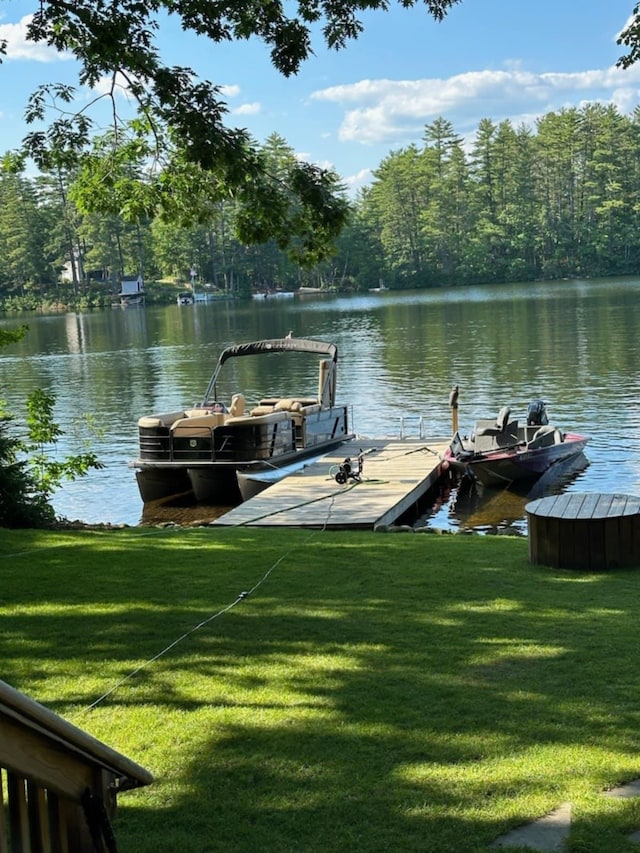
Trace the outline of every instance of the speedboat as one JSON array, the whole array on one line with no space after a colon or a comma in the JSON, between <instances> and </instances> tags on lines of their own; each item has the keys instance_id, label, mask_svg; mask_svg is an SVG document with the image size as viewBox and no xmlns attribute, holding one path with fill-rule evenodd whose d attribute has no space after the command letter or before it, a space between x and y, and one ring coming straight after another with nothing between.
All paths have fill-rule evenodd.
<instances>
[{"instance_id":1,"label":"speedboat","mask_svg":"<svg viewBox=\"0 0 640 853\"><path fill-rule=\"evenodd\" d=\"M511 483L539 478L554 465L580 455L584 450L589 438L576 433L566 432L549 424L545 403L541 400L534 400L529 404L526 425L520 426L517 420L511 420L511 410L507 407L502 408L495 419L483 419L476 422L475 429L471 437L463 437L457 431L444 457L445 466L467 475L486 486L505 486Z\"/></svg>"},{"instance_id":2,"label":"speedboat","mask_svg":"<svg viewBox=\"0 0 640 853\"><path fill-rule=\"evenodd\" d=\"M289 337L263 340L228 347L222 351L202 400L192 408L141 417L138 422L139 456L132 462L142 500L146 503L191 492L196 501L225 506L235 505L290 472L297 464L322 455L353 437L349 430L347 405L336 403L337 348L333 343ZM255 356L256 363L251 366L251 376L268 375L270 357L305 353L318 359L318 384L316 393L290 393L286 396L263 397L250 406L241 390L231 394L228 405L222 396L241 373L236 360Z\"/></svg>"}]
</instances>

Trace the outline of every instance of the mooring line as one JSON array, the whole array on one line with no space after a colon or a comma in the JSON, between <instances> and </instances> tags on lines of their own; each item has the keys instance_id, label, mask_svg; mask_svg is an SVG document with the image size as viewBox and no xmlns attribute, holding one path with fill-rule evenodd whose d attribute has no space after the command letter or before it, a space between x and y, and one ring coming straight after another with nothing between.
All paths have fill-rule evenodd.
<instances>
[{"instance_id":1,"label":"mooring line","mask_svg":"<svg viewBox=\"0 0 640 853\"><path fill-rule=\"evenodd\" d=\"M92 711L121 687L145 669L150 666L196 632L231 610L242 601L254 593L268 578L274 570L292 551L282 554L263 576L250 590L239 593L235 600L200 622L174 640L156 654L145 661L117 682L87 707L83 709L80 713Z\"/></svg>"},{"instance_id":2,"label":"mooring line","mask_svg":"<svg viewBox=\"0 0 640 853\"><path fill-rule=\"evenodd\" d=\"M279 509L271 511L255 517L251 519L236 523L233 527L243 527L254 524L259 521L276 515L294 510L328 499L332 501L340 494L344 494L354 488L359 482L354 483L339 490L339 491L319 496L297 504L292 505L288 505ZM331 512L330 507L322 529L325 529Z\"/></svg>"},{"instance_id":3,"label":"mooring line","mask_svg":"<svg viewBox=\"0 0 640 853\"><path fill-rule=\"evenodd\" d=\"M88 706L78 713L85 713L93 710L122 686L132 679L143 670L150 666L196 632L231 610L255 592L269 577L276 568L289 556L297 550L307 547L309 541L318 534L326 530L333 507L333 501L337 494L322 496L332 498L322 528L312 530L303 543L283 553L269 568L260 579L249 590L239 593L235 600L200 622L177 638L152 657L145 661L125 676ZM241 523L228 527L229 530L245 526ZM345 488L342 492L350 490Z\"/></svg>"},{"instance_id":4,"label":"mooring line","mask_svg":"<svg viewBox=\"0 0 640 853\"><path fill-rule=\"evenodd\" d=\"M137 530L138 528L131 526L111 528L96 528L88 526L84 528L78 528L44 529L35 532L62 533L85 533L110 534L117 533L121 531L131 532ZM14 559L18 557L28 556L32 556L37 553L43 553L47 551L69 546L67 541L40 547L36 546L29 550L25 550L18 552L0 554L0 560L9 558ZM145 532L135 534L136 538L140 538L154 534L166 530L174 530L173 526L162 528L154 527ZM176 526L175 529L186 529Z\"/></svg>"}]
</instances>

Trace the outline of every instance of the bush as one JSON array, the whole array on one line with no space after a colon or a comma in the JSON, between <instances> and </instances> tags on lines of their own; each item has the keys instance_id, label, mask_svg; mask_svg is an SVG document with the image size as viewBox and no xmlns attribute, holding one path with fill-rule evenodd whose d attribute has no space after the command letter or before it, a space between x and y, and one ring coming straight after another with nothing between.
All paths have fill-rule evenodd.
<instances>
[{"instance_id":1,"label":"bush","mask_svg":"<svg viewBox=\"0 0 640 853\"><path fill-rule=\"evenodd\" d=\"M37 480L26 459L20 459L19 455L23 447L21 441L10 434L10 425L13 418L7 414L1 414L0 419L0 526L7 528L40 528L49 526L55 520L55 514L45 495L39 490Z\"/></svg>"}]
</instances>

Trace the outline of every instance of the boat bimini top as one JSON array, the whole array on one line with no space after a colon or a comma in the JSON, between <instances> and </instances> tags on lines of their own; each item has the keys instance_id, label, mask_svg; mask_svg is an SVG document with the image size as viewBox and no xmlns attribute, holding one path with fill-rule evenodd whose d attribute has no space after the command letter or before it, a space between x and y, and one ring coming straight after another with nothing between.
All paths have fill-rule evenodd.
<instances>
[{"instance_id":1,"label":"boat bimini top","mask_svg":"<svg viewBox=\"0 0 640 853\"><path fill-rule=\"evenodd\" d=\"M320 402L324 401L326 405L332 406L335 402L335 370L337 362L338 352L335 344L328 342L297 338L287 337L275 339L267 339L235 345L224 349L221 353L203 399L202 406L206 405L208 400L216 399L217 383L218 377L225 362L231 358L281 352L300 352L313 354L323 357L324 377L323 387L320 396Z\"/></svg>"}]
</instances>

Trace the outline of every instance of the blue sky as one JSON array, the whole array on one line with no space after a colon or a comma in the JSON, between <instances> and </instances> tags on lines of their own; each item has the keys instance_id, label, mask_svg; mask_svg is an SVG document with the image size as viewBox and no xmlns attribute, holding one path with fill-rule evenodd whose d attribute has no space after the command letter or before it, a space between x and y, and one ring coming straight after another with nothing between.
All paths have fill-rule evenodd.
<instances>
[{"instance_id":1,"label":"blue sky","mask_svg":"<svg viewBox=\"0 0 640 853\"><path fill-rule=\"evenodd\" d=\"M369 182L372 171L389 152L413 143L420 145L425 126L439 116L451 121L457 133L469 141L482 118L534 126L536 117L553 110L593 102L614 103L622 113L631 113L640 101L640 63L625 72L614 66L621 53L615 39L633 11L634 0L465 0L450 11L443 23L435 23L423 6L406 11L393 1L392 11L363 14L365 32L341 52L328 51L316 40L314 55L295 78L282 78L270 65L268 50L258 41L217 45L181 32L171 21L162 27L158 42L165 63L190 66L203 77L224 87L229 109L228 124L246 128L260 143L274 131L283 136L299 157L335 169L352 190ZM24 20L37 5L31 0L0 0L0 38L7 38L9 55L0 67L0 152L16 147L27 129L22 117L28 94L42 82L75 82L74 61L23 41Z\"/></svg>"}]
</instances>

